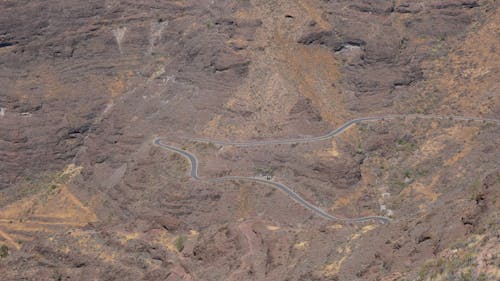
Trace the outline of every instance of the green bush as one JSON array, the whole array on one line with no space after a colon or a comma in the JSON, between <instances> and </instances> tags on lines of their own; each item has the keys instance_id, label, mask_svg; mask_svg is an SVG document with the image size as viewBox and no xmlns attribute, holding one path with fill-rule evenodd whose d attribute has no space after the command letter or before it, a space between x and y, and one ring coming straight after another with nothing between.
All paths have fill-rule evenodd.
<instances>
[{"instance_id":1,"label":"green bush","mask_svg":"<svg viewBox=\"0 0 500 281\"><path fill-rule=\"evenodd\" d=\"M174 244L176 248L179 252L182 252L184 248L185 244L185 243L187 239L185 236L181 235L175 239Z\"/></svg>"},{"instance_id":2,"label":"green bush","mask_svg":"<svg viewBox=\"0 0 500 281\"><path fill-rule=\"evenodd\" d=\"M9 252L9 250L7 246L6 245L2 245L1 247L0 245L0 258L4 258L8 256Z\"/></svg>"},{"instance_id":3,"label":"green bush","mask_svg":"<svg viewBox=\"0 0 500 281\"><path fill-rule=\"evenodd\" d=\"M61 281L62 279L62 274L58 272L55 272L52 277L53 279L53 280L57 281Z\"/></svg>"}]
</instances>

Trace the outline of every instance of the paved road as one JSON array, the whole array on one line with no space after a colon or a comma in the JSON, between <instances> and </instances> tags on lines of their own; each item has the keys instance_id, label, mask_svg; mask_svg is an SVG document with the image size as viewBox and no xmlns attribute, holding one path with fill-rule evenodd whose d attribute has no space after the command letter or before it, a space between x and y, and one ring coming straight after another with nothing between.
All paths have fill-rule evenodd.
<instances>
[{"instance_id":1,"label":"paved road","mask_svg":"<svg viewBox=\"0 0 500 281\"><path fill-rule=\"evenodd\" d=\"M171 151L179 154L183 156L189 160L190 164L190 177L196 180L201 180L203 179L199 178L197 173L198 167L198 161L195 155L192 154L187 151L177 148L173 146L167 145L161 142L163 140L159 139L154 139L154 144L160 147Z\"/></svg>"},{"instance_id":2,"label":"paved road","mask_svg":"<svg viewBox=\"0 0 500 281\"><path fill-rule=\"evenodd\" d=\"M374 220L384 223L388 223L390 219L386 217L378 216L372 216L349 219L347 218L342 218L334 216L307 201L287 186L281 183L257 177L248 177L230 176L204 180L198 176L198 161L195 155L185 150L180 149L174 146L169 145L162 142L162 139L155 139L154 144L162 148L179 154L189 160L190 164L190 177L196 180L210 182L218 182L230 180L235 181L239 180L256 182L271 186L284 192L298 203L324 218L331 220L336 220L348 222L364 222Z\"/></svg>"},{"instance_id":3,"label":"paved road","mask_svg":"<svg viewBox=\"0 0 500 281\"><path fill-rule=\"evenodd\" d=\"M198 176L198 161L195 155L185 150L163 143L161 139L155 139L154 144L164 149L180 154L189 160L190 164L190 176L195 180L211 182L217 182L231 180L240 180L257 182L274 187L284 192L294 200L303 206L309 209L321 217L331 220L336 220L348 222L364 222L374 220L384 223L390 222L389 218L381 216L372 216L356 218L342 218L334 216L314 205L304 199L290 188L283 184L278 182L257 177L247 177L229 176L206 180L202 179ZM244 142L228 141L222 141L199 138L193 138L192 141L213 143L219 145L242 146L250 146L300 143L318 141L329 139L340 134L353 125L363 122L386 120L390 120L400 118L440 119L445 119L461 121L488 122L500 124L500 120L483 118L456 116L422 115L417 114L413 115L391 115L375 117L367 117L359 118L348 121L338 128L322 136L277 140L249 141Z\"/></svg>"},{"instance_id":4,"label":"paved road","mask_svg":"<svg viewBox=\"0 0 500 281\"><path fill-rule=\"evenodd\" d=\"M459 121L488 122L500 124L500 120L495 119L471 117L457 116L424 115L418 114L413 114L411 115L392 115L373 117L366 117L354 119L348 121L336 129L322 136L298 138L292 139L272 140L250 141L229 141L215 140L203 138L191 138L192 141L210 143L225 146L258 146L263 145L286 144L290 144L310 142L320 141L332 138L342 133L353 125L364 122L387 120L391 120L401 118L440 119L447 119Z\"/></svg>"}]
</instances>

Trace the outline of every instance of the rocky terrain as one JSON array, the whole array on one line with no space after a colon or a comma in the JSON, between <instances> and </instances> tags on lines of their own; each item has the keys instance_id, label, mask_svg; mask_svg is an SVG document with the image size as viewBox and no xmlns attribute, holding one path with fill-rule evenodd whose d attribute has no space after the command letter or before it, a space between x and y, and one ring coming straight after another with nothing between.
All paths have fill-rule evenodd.
<instances>
[{"instance_id":1,"label":"rocky terrain","mask_svg":"<svg viewBox=\"0 0 500 281\"><path fill-rule=\"evenodd\" d=\"M498 123L455 120L451 116L468 116L500 120L500 6L496 0L427 0L423 1L343 0L135 0L45 0L0 0L0 225L0 275L2 280L447 280L496 280L500 279L500 131ZM333 215L346 218L381 215L392 219L387 225L376 222L350 223L327 220L298 204L283 192L253 181L195 181L189 177L189 161L152 143L159 137L198 156L201 177L264 176L287 185L303 198ZM394 115L439 114L444 119L400 118L357 124L332 139L315 142L244 147L227 146L191 141L190 137L242 141L268 140L322 135L357 117Z\"/></svg>"}]
</instances>

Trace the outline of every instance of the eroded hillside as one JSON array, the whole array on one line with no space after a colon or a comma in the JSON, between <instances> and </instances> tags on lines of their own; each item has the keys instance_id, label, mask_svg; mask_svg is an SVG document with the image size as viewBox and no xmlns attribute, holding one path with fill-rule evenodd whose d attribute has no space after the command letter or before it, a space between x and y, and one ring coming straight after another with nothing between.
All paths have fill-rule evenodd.
<instances>
[{"instance_id":1,"label":"eroded hillside","mask_svg":"<svg viewBox=\"0 0 500 281\"><path fill-rule=\"evenodd\" d=\"M0 268L1 280L494 280L499 279L500 139L500 104L498 55L500 14L496 0L366 1L276 0L216 1L10 0L0 2ZM190 177L190 161L153 143L157 139L197 156L201 178L254 177L284 184L308 202L339 218L390 217L390 223L328 220L293 200L289 194L253 180L198 181ZM279 140L323 135L357 117L400 116L353 124L334 137L316 141L240 147L193 141L191 137L236 141ZM470 116L493 121L463 120L455 116Z\"/></svg>"}]
</instances>

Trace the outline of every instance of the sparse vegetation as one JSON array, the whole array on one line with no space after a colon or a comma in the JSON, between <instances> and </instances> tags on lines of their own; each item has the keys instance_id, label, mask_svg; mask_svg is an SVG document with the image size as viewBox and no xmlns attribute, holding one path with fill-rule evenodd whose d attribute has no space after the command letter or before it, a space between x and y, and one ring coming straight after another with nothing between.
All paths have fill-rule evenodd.
<instances>
[{"instance_id":1,"label":"sparse vegetation","mask_svg":"<svg viewBox=\"0 0 500 281\"><path fill-rule=\"evenodd\" d=\"M478 202L481 198L480 187L481 189L481 181L478 179L477 179L472 183L471 188L471 195L470 200Z\"/></svg>"},{"instance_id":2,"label":"sparse vegetation","mask_svg":"<svg viewBox=\"0 0 500 281\"><path fill-rule=\"evenodd\" d=\"M478 277L477 276L477 281L487 281L487 275L484 273L480 273Z\"/></svg>"},{"instance_id":3,"label":"sparse vegetation","mask_svg":"<svg viewBox=\"0 0 500 281\"><path fill-rule=\"evenodd\" d=\"M412 171L410 170L405 170L404 175L405 177L410 178L412 177Z\"/></svg>"},{"instance_id":4,"label":"sparse vegetation","mask_svg":"<svg viewBox=\"0 0 500 281\"><path fill-rule=\"evenodd\" d=\"M185 236L181 235L180 235L175 239L174 244L176 248L179 252L182 252L184 248L185 244L185 243L187 239Z\"/></svg>"},{"instance_id":5,"label":"sparse vegetation","mask_svg":"<svg viewBox=\"0 0 500 281\"><path fill-rule=\"evenodd\" d=\"M7 246L6 245L2 245L1 247L0 245L0 258L4 258L8 256L9 254L9 250Z\"/></svg>"},{"instance_id":6,"label":"sparse vegetation","mask_svg":"<svg viewBox=\"0 0 500 281\"><path fill-rule=\"evenodd\" d=\"M466 270L466 271L461 273L460 276L460 280L463 281L472 281L473 279L472 274L470 270Z\"/></svg>"},{"instance_id":7,"label":"sparse vegetation","mask_svg":"<svg viewBox=\"0 0 500 281\"><path fill-rule=\"evenodd\" d=\"M218 150L219 148L216 144L212 142L208 142L206 145L206 147L207 149Z\"/></svg>"},{"instance_id":8,"label":"sparse vegetation","mask_svg":"<svg viewBox=\"0 0 500 281\"><path fill-rule=\"evenodd\" d=\"M398 178L391 178L389 182L389 186L392 193L397 194L398 194L409 185L402 180Z\"/></svg>"},{"instance_id":9,"label":"sparse vegetation","mask_svg":"<svg viewBox=\"0 0 500 281\"><path fill-rule=\"evenodd\" d=\"M364 124L360 124L358 127L359 132L363 133L367 131L367 125Z\"/></svg>"},{"instance_id":10,"label":"sparse vegetation","mask_svg":"<svg viewBox=\"0 0 500 281\"><path fill-rule=\"evenodd\" d=\"M388 184L391 194L398 194L411 184L411 183L415 181L416 177L421 175L423 172L417 169L410 167L402 167L393 171L392 171L390 176L388 180ZM386 170L390 171L395 167Z\"/></svg>"},{"instance_id":11,"label":"sparse vegetation","mask_svg":"<svg viewBox=\"0 0 500 281\"><path fill-rule=\"evenodd\" d=\"M363 150L364 152L363 148L362 143L358 143L357 145L356 152L358 154L363 154Z\"/></svg>"},{"instance_id":12,"label":"sparse vegetation","mask_svg":"<svg viewBox=\"0 0 500 281\"><path fill-rule=\"evenodd\" d=\"M58 272L55 272L52 277L53 279L53 280L57 281L61 281L62 279L62 274Z\"/></svg>"},{"instance_id":13,"label":"sparse vegetation","mask_svg":"<svg viewBox=\"0 0 500 281\"><path fill-rule=\"evenodd\" d=\"M277 169L277 167L256 167L255 170L258 175L265 176L274 176L274 173Z\"/></svg>"},{"instance_id":14,"label":"sparse vegetation","mask_svg":"<svg viewBox=\"0 0 500 281\"><path fill-rule=\"evenodd\" d=\"M412 180L416 179L417 177L421 177L427 175L429 172L430 171L424 168L416 167L418 168L406 168L403 172L403 179L408 178Z\"/></svg>"},{"instance_id":15,"label":"sparse vegetation","mask_svg":"<svg viewBox=\"0 0 500 281\"><path fill-rule=\"evenodd\" d=\"M414 152L412 151L416 150L417 146L415 143L405 138L400 138L396 140L397 145L397 149L400 151L407 152Z\"/></svg>"},{"instance_id":16,"label":"sparse vegetation","mask_svg":"<svg viewBox=\"0 0 500 281\"><path fill-rule=\"evenodd\" d=\"M427 260L418 273L418 277L416 280L422 281L433 280L451 280L470 281L489 280L487 275L484 273L479 273L476 271L477 265L475 252L471 246L478 242L477 238L470 238L467 240L460 240L448 249L452 250L450 256Z\"/></svg>"}]
</instances>

